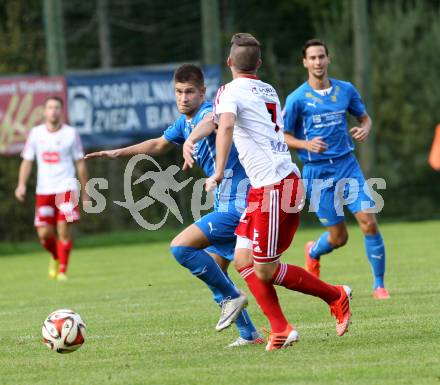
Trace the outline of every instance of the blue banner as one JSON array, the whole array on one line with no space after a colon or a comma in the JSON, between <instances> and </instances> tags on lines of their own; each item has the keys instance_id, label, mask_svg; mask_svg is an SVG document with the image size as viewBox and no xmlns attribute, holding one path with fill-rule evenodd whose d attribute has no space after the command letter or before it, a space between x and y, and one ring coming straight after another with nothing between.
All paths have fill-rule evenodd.
<instances>
[{"instance_id":1,"label":"blue banner","mask_svg":"<svg viewBox=\"0 0 440 385\"><path fill-rule=\"evenodd\" d=\"M160 136L163 132L179 115L175 101L172 70L150 71L140 71L120 72L100 74L72 75L67 77L68 93L68 105L69 123L79 130L84 147L97 149L124 146L149 138ZM220 83L220 66L204 66L205 83L207 88L207 100L213 100Z\"/></svg>"}]
</instances>

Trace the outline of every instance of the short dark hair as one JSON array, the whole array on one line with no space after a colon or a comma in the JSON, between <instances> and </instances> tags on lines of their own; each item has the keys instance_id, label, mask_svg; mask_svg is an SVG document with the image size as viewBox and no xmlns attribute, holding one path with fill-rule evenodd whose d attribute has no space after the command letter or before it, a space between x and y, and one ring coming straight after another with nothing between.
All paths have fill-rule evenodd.
<instances>
[{"instance_id":1,"label":"short dark hair","mask_svg":"<svg viewBox=\"0 0 440 385\"><path fill-rule=\"evenodd\" d=\"M315 38L307 41L305 43L303 47L302 52L303 58L306 58L306 52L309 47L314 46L322 46L326 49L325 50L327 57L329 53L328 51L328 48L324 41L323 41L319 39Z\"/></svg>"},{"instance_id":2,"label":"short dark hair","mask_svg":"<svg viewBox=\"0 0 440 385\"><path fill-rule=\"evenodd\" d=\"M231 41L231 45L230 56L233 62L233 66L238 70L244 72L254 72L258 67L258 63L261 58L261 45L259 41L252 35L248 33L237 33L233 35Z\"/></svg>"},{"instance_id":3,"label":"short dark hair","mask_svg":"<svg viewBox=\"0 0 440 385\"><path fill-rule=\"evenodd\" d=\"M175 83L179 82L180 83L191 83L199 88L204 88L204 76L202 71L200 67L196 65L192 64L184 64L175 70L173 79Z\"/></svg>"},{"instance_id":4,"label":"short dark hair","mask_svg":"<svg viewBox=\"0 0 440 385\"><path fill-rule=\"evenodd\" d=\"M52 100L56 101L60 103L61 107L64 107L64 101L61 97L57 96L49 96L45 99L44 104L45 107L49 101Z\"/></svg>"}]
</instances>

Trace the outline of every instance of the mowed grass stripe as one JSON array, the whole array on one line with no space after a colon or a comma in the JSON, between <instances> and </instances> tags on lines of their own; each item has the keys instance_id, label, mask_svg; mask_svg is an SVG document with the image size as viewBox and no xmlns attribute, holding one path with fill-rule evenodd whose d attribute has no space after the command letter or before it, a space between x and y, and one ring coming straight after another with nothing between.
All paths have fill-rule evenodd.
<instances>
[{"instance_id":1,"label":"mowed grass stripe","mask_svg":"<svg viewBox=\"0 0 440 385\"><path fill-rule=\"evenodd\" d=\"M1 284L0 297L0 384L189 384L193 385L268 384L440 384L439 295L440 291L438 253L440 249L440 222L386 224L381 226L387 249L388 261L386 281L393 298L386 302L373 302L370 269L364 253L363 238L358 228L351 226L349 245L323 258L322 277L329 282L349 284L353 289L353 323L349 333L341 339L335 335L334 324L326 305L319 300L278 288L280 300L287 316L300 332L301 341L291 349L267 354L261 345L231 350L224 347L238 335L233 327L221 333L214 331L219 312L207 288L174 261L165 242L128 243L126 233L119 245L98 246L92 236L85 239L93 248L82 247L74 250L68 283L48 282L46 275L48 257L44 251L0 257ZM88 325L88 337L80 351L67 355L52 354L40 341L41 323L49 312L62 307L72 308L80 313ZM316 238L323 229L300 229L284 261L303 265L303 246L307 240ZM269 327L252 297L249 310L257 327ZM231 269L231 277L243 290L248 291L241 278Z\"/></svg>"}]
</instances>

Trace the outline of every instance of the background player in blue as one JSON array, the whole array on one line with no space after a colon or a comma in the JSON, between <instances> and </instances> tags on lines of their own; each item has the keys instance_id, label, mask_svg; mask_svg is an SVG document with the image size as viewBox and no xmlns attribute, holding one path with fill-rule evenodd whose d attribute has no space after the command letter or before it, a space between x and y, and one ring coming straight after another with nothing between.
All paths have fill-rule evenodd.
<instances>
[{"instance_id":1,"label":"background player in blue","mask_svg":"<svg viewBox=\"0 0 440 385\"><path fill-rule=\"evenodd\" d=\"M225 171L225 184L220 186L216 193L214 211L206 215L176 236L171 243L171 250L177 261L195 276L207 284L211 290L217 303L229 309L222 309L222 314L216 328L219 331L231 325L234 319L241 337L228 346L238 346L264 342L252 323L246 310L239 311L247 301L246 296L237 289L226 273L229 263L233 258L236 240L234 232L241 216L240 209L245 207L247 185L238 182L247 178L235 152L230 156L228 164L229 179ZM138 154L159 155L165 153L175 146L183 144L198 123L211 118L212 104L205 101L204 77L200 68L190 64L184 64L175 71L174 79L177 108L182 115L159 138L153 139L125 148L92 153L87 155L86 159L98 157L116 158ZM208 176L214 174L215 160L215 134L213 133L197 145L195 156L196 161ZM227 319L224 314L231 314L231 306L233 317Z\"/></svg>"},{"instance_id":2,"label":"background player in blue","mask_svg":"<svg viewBox=\"0 0 440 385\"><path fill-rule=\"evenodd\" d=\"M317 39L306 41L303 50L303 65L308 71L308 80L288 96L284 111L284 120L285 140L289 147L297 150L299 157L304 164L303 175L307 190L307 196L320 221L328 229L315 241L311 241L306 244L306 268L312 273L319 277L320 271L320 257L346 244L348 237L343 210L343 205L347 202L347 207L355 216L365 236L366 253L374 276L374 290L373 294L375 299L389 299L389 293L384 286L385 260L385 249L375 216L367 209L374 206L369 190L365 185L365 178L353 153L354 145L349 133L355 140L362 142L366 140L373 124L358 92L351 83L327 77L330 60L326 44ZM359 125L348 130L346 115L347 111L358 120ZM352 178L352 189L345 185L345 178Z\"/></svg>"}]
</instances>

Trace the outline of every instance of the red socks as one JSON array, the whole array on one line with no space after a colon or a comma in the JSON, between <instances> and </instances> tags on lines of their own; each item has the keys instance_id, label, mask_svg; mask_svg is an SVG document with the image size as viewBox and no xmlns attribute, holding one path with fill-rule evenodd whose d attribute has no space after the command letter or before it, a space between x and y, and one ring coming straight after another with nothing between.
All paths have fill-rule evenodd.
<instances>
[{"instance_id":1,"label":"red socks","mask_svg":"<svg viewBox=\"0 0 440 385\"><path fill-rule=\"evenodd\" d=\"M57 240L54 234L53 236L47 239L45 239L41 241L40 242L43 247L52 254L53 259L57 260L58 259L57 244Z\"/></svg>"},{"instance_id":2,"label":"red socks","mask_svg":"<svg viewBox=\"0 0 440 385\"><path fill-rule=\"evenodd\" d=\"M254 272L253 265L250 265L238 270L240 274L245 280L249 288L263 312L270 322L272 332L283 332L286 328L288 323L280 307L276 291L273 284L262 281L258 279Z\"/></svg>"},{"instance_id":3,"label":"red socks","mask_svg":"<svg viewBox=\"0 0 440 385\"><path fill-rule=\"evenodd\" d=\"M273 284L282 286L288 289L304 293L305 294L312 295L320 298L329 304L340 297L340 292L336 286L330 285L320 280L302 268L292 265L280 263L273 277Z\"/></svg>"},{"instance_id":4,"label":"red socks","mask_svg":"<svg viewBox=\"0 0 440 385\"><path fill-rule=\"evenodd\" d=\"M65 273L67 269L69 257L72 247L72 240L64 241L59 240L57 245L58 257L60 263L59 268L59 272L61 273Z\"/></svg>"},{"instance_id":5,"label":"red socks","mask_svg":"<svg viewBox=\"0 0 440 385\"><path fill-rule=\"evenodd\" d=\"M340 292L336 286L330 285L320 280L302 268L292 265L280 263L274 275L273 283L268 283L258 279L254 272L253 265L250 265L238 270L243 279L245 280L249 288L263 312L269 320L271 327L271 331L276 333L282 332L286 329L288 322L283 313L279 304L277 293L273 285L278 285L283 286L288 289L315 296L320 298L329 304L340 297Z\"/></svg>"},{"instance_id":6,"label":"red socks","mask_svg":"<svg viewBox=\"0 0 440 385\"><path fill-rule=\"evenodd\" d=\"M60 264L59 267L59 272L65 273L67 269L69 257L72 247L72 240L64 241L58 240L54 234L53 236L47 239L41 241L42 246L52 254L53 259L58 260Z\"/></svg>"}]
</instances>

